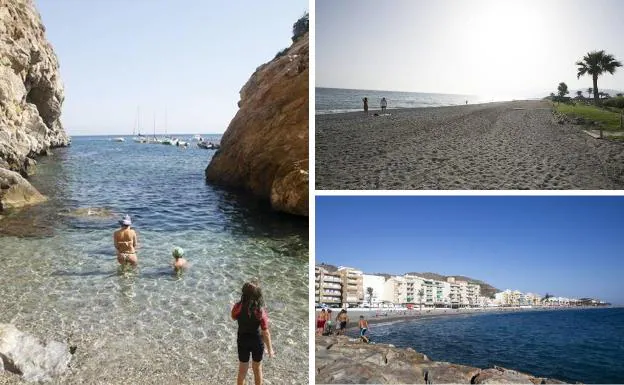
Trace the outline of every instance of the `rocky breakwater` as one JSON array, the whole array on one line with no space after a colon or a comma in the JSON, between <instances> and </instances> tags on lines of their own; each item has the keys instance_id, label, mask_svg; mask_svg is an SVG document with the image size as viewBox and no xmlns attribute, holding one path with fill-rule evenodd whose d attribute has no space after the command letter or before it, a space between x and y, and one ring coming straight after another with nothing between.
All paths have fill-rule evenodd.
<instances>
[{"instance_id":1,"label":"rocky breakwater","mask_svg":"<svg viewBox=\"0 0 624 385\"><path fill-rule=\"evenodd\" d=\"M306 32L299 36L295 35L293 43L289 48L281 52L271 61L259 67L240 92L239 110L228 127L221 141L221 146L212 159L205 172L208 181L225 186L244 189L263 199L270 200L272 207L276 210L304 216L308 216L308 170L309 48L306 16Z\"/></svg>"},{"instance_id":2,"label":"rocky breakwater","mask_svg":"<svg viewBox=\"0 0 624 385\"><path fill-rule=\"evenodd\" d=\"M40 17L31 0L0 0L0 212L9 207L17 207L40 202L44 199L24 178L33 173L37 156L47 154L50 148L69 145L69 140L60 122L61 108L64 97L58 61L52 47L45 37L45 28Z\"/></svg>"},{"instance_id":3,"label":"rocky breakwater","mask_svg":"<svg viewBox=\"0 0 624 385\"><path fill-rule=\"evenodd\" d=\"M536 377L513 370L498 367L483 369L468 366L430 360L427 356L412 349L401 349L385 344L367 344L344 337L321 337L317 336L315 346L315 368L317 384L462 384L562 384L558 380Z\"/></svg>"}]
</instances>

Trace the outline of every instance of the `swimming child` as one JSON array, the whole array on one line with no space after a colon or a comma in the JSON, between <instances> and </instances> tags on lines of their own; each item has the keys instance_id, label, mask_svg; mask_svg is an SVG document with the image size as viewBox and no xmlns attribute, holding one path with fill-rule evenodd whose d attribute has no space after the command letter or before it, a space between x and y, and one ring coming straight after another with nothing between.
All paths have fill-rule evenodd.
<instances>
[{"instance_id":1,"label":"swimming child","mask_svg":"<svg viewBox=\"0 0 624 385\"><path fill-rule=\"evenodd\" d=\"M265 346L270 358L275 356L272 345L268 324L268 316L264 306L264 302L261 289L257 283L252 283L248 282L243 285L242 290L241 300L234 305L231 311L231 317L238 322L238 327L237 346L239 362L239 369L237 379L237 385L243 385L248 370L250 354L252 359L252 367L254 375L254 380L256 385L262 385L262 359Z\"/></svg>"},{"instance_id":2,"label":"swimming child","mask_svg":"<svg viewBox=\"0 0 624 385\"><path fill-rule=\"evenodd\" d=\"M175 247L173 250L172 255L174 259L175 260L171 263L175 271L178 272L188 268L188 261L184 258L183 257L184 253L183 249L179 247Z\"/></svg>"}]
</instances>

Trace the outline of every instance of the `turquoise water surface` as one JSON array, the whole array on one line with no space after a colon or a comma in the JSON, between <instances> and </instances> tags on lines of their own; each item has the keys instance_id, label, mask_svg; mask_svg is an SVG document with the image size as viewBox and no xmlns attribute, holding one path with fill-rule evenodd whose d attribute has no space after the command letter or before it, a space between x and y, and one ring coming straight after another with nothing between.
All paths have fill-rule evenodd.
<instances>
[{"instance_id":1,"label":"turquoise water surface","mask_svg":"<svg viewBox=\"0 0 624 385\"><path fill-rule=\"evenodd\" d=\"M205 183L204 171L215 151L199 149L193 142L187 150L172 146L133 143L130 137L123 143L112 142L109 137L74 137L71 147L53 150L53 156L40 159L37 173L30 181L50 199L45 204L10 214L0 222L1 270L0 323L9 322L37 336L67 341L78 346L70 371L60 379L60 383L136 383L141 381L157 383L232 383L238 367L236 351L236 323L229 318L230 305L240 297L240 289L247 279L258 278L263 286L277 356L264 362L266 384L303 384L308 382L308 219L276 213L247 195L224 190ZM131 215L139 237L139 269L128 272L118 269L111 236L122 213ZM175 276L169 266L172 248L183 247L192 267L182 277ZM114 215L77 215L75 209L104 209Z\"/></svg>"}]
</instances>

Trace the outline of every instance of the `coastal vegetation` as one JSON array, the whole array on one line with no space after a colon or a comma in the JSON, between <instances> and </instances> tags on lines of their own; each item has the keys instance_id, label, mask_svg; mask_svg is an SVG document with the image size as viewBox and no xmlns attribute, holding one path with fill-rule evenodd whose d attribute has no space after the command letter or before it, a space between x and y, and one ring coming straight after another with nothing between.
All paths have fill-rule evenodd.
<instances>
[{"instance_id":1,"label":"coastal vegetation","mask_svg":"<svg viewBox=\"0 0 624 385\"><path fill-rule=\"evenodd\" d=\"M602 108L598 106L582 104L580 103L562 103L555 106L556 111L573 119L580 119L580 122L597 122L605 130L615 131L621 129L621 113L615 112L607 108ZM622 103L624 103L624 98L622 98Z\"/></svg>"},{"instance_id":2,"label":"coastal vegetation","mask_svg":"<svg viewBox=\"0 0 624 385\"><path fill-rule=\"evenodd\" d=\"M597 86L598 77L606 73L613 74L617 68L622 66L622 63L616 60L613 55L605 53L605 51L592 51L587 54L579 61L575 63L578 67L577 79L585 75L592 75L593 87L592 89L594 97L594 102L597 106L600 103L598 85Z\"/></svg>"}]
</instances>

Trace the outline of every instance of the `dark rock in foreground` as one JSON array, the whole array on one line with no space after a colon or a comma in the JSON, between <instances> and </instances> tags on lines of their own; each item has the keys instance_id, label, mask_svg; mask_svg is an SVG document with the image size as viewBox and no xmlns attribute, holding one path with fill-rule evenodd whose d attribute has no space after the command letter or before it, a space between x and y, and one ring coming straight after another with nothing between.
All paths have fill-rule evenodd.
<instances>
[{"instance_id":1,"label":"dark rock in foreground","mask_svg":"<svg viewBox=\"0 0 624 385\"><path fill-rule=\"evenodd\" d=\"M346 337L321 337L317 336L315 341L315 367L317 384L445 384L449 383L482 384L559 384L564 382L550 379L537 377L504 368L481 369L468 366L449 363L431 361L427 356L412 349L401 349L385 344L366 344L359 342L355 342Z\"/></svg>"}]
</instances>

